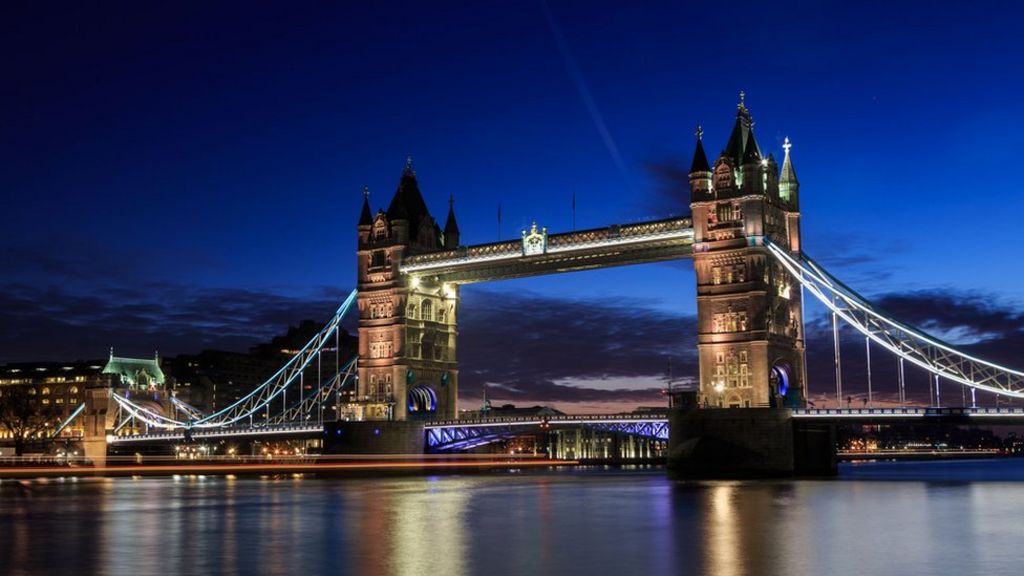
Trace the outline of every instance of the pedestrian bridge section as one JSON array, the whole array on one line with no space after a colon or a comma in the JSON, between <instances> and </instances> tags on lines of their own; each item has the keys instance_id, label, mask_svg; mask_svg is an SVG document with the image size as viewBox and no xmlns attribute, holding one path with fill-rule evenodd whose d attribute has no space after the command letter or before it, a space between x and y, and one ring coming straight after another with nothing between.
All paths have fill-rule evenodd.
<instances>
[{"instance_id":1,"label":"pedestrian bridge section","mask_svg":"<svg viewBox=\"0 0 1024 576\"><path fill-rule=\"evenodd\" d=\"M429 277L437 281L455 284L465 284L614 266L690 258L694 235L691 218L674 218L664 220L608 226L600 228L549 235L546 229L533 226L517 240L461 247L450 250L410 256L404 259L399 269L402 274L412 277Z\"/></svg>"}]
</instances>

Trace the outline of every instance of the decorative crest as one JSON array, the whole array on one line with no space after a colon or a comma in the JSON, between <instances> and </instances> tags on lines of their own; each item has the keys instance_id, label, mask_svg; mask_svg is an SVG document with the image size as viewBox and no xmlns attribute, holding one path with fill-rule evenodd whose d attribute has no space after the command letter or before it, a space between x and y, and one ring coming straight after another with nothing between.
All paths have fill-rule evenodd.
<instances>
[{"instance_id":1,"label":"decorative crest","mask_svg":"<svg viewBox=\"0 0 1024 576\"><path fill-rule=\"evenodd\" d=\"M695 135L698 140L702 140L703 131L702 127L699 123L696 130Z\"/></svg>"},{"instance_id":2,"label":"decorative crest","mask_svg":"<svg viewBox=\"0 0 1024 576\"><path fill-rule=\"evenodd\" d=\"M788 136L784 138L784 142L783 146L782 146L787 156L789 155L790 147L791 149L792 145L788 137Z\"/></svg>"},{"instance_id":3,"label":"decorative crest","mask_svg":"<svg viewBox=\"0 0 1024 576\"><path fill-rule=\"evenodd\" d=\"M522 250L524 256L542 254L546 253L547 229L544 227L538 230L536 222L533 222L529 232L522 230Z\"/></svg>"}]
</instances>

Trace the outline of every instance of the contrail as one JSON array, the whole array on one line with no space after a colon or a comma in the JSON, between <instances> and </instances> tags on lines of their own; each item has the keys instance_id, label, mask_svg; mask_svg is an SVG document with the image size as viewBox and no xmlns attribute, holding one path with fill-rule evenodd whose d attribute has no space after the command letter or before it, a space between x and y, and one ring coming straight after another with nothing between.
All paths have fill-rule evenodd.
<instances>
[{"instance_id":1,"label":"contrail","mask_svg":"<svg viewBox=\"0 0 1024 576\"><path fill-rule=\"evenodd\" d=\"M545 0L541 2L549 26L560 54L569 73L580 94L596 128L603 140L609 154L627 182L629 182L628 173L617 146L607 127L590 91L562 33Z\"/></svg>"}]
</instances>

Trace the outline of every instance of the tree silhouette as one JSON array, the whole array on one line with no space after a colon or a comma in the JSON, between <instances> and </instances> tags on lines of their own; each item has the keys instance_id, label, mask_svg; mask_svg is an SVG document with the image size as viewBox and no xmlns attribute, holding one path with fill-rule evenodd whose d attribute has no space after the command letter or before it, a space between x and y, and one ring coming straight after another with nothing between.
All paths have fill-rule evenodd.
<instances>
[{"instance_id":1,"label":"tree silhouette","mask_svg":"<svg viewBox=\"0 0 1024 576\"><path fill-rule=\"evenodd\" d=\"M15 455L22 456L29 439L46 431L53 423L57 417L57 412L52 405L44 405L30 392L35 389L28 386L7 386L0 389L0 426L11 434L15 447Z\"/></svg>"}]
</instances>

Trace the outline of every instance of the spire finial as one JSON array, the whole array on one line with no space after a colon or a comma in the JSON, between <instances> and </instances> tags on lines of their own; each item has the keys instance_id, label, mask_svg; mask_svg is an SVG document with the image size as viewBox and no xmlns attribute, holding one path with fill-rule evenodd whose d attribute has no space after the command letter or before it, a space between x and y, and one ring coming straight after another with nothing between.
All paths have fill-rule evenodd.
<instances>
[{"instance_id":1,"label":"spire finial","mask_svg":"<svg viewBox=\"0 0 1024 576\"><path fill-rule=\"evenodd\" d=\"M453 207L454 202L454 198L453 194L450 193L449 200L449 206L451 210Z\"/></svg>"},{"instance_id":2,"label":"spire finial","mask_svg":"<svg viewBox=\"0 0 1024 576\"><path fill-rule=\"evenodd\" d=\"M407 169L411 171L412 170L413 162L413 158L411 154L407 154L406 165L406 169Z\"/></svg>"},{"instance_id":3,"label":"spire finial","mask_svg":"<svg viewBox=\"0 0 1024 576\"><path fill-rule=\"evenodd\" d=\"M738 107L741 108L745 108L745 92L744 90L740 90L739 95L739 102Z\"/></svg>"},{"instance_id":4,"label":"spire finial","mask_svg":"<svg viewBox=\"0 0 1024 576\"><path fill-rule=\"evenodd\" d=\"M114 348L112 345L110 348L110 358L113 358L114 356Z\"/></svg>"},{"instance_id":5,"label":"spire finial","mask_svg":"<svg viewBox=\"0 0 1024 576\"><path fill-rule=\"evenodd\" d=\"M695 135L698 140L702 140L703 131L702 126L698 123L696 130Z\"/></svg>"},{"instance_id":6,"label":"spire finial","mask_svg":"<svg viewBox=\"0 0 1024 576\"><path fill-rule=\"evenodd\" d=\"M364 199L367 199L368 201L369 193L369 187L366 185L364 185L363 190Z\"/></svg>"},{"instance_id":7,"label":"spire finial","mask_svg":"<svg viewBox=\"0 0 1024 576\"><path fill-rule=\"evenodd\" d=\"M790 149L792 145L788 136L784 138L783 150L784 149L786 156L790 155L789 154Z\"/></svg>"}]
</instances>

